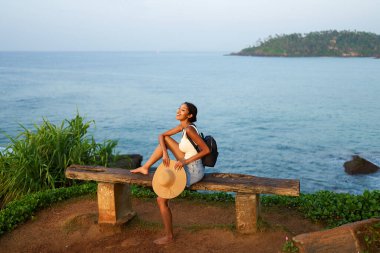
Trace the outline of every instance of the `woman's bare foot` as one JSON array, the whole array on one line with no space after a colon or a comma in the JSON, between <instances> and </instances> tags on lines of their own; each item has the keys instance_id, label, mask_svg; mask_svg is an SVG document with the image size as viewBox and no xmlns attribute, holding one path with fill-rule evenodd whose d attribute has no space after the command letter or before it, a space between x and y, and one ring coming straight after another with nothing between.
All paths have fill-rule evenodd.
<instances>
[{"instance_id":1,"label":"woman's bare foot","mask_svg":"<svg viewBox=\"0 0 380 253\"><path fill-rule=\"evenodd\" d=\"M129 171L132 173L140 173L146 175L148 174L149 168L143 167L145 166L142 166L140 167Z\"/></svg>"},{"instance_id":2,"label":"woman's bare foot","mask_svg":"<svg viewBox=\"0 0 380 253\"><path fill-rule=\"evenodd\" d=\"M172 237L165 236L165 237L160 238L153 241L154 243L158 245L162 245L174 242L174 238Z\"/></svg>"}]
</instances>

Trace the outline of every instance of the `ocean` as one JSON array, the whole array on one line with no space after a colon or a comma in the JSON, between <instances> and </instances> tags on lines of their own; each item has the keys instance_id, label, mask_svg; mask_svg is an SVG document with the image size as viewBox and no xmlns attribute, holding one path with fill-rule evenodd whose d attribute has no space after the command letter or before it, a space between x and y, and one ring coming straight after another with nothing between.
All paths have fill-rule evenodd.
<instances>
[{"instance_id":1,"label":"ocean","mask_svg":"<svg viewBox=\"0 0 380 253\"><path fill-rule=\"evenodd\" d=\"M91 133L99 143L107 138L119 140L117 151L121 153L140 153L145 162L157 144L158 134L177 125L175 118L176 110L182 102L189 101L197 105L199 111L197 125L201 132L213 135L217 141L220 154L215 168L207 168L207 172L240 173L264 177L300 179L302 192L313 192L321 190L359 194L366 190L380 189L380 173L353 176L345 174L343 164L354 155L358 155L380 166L380 60L369 58L289 58L225 56L228 52L0 52L0 131L15 137L21 130L20 124L32 129L34 124L38 124L45 118L56 123L75 117L77 111L88 120L95 120ZM0 132L0 147L4 148L9 142L4 134Z\"/></svg>"}]
</instances>

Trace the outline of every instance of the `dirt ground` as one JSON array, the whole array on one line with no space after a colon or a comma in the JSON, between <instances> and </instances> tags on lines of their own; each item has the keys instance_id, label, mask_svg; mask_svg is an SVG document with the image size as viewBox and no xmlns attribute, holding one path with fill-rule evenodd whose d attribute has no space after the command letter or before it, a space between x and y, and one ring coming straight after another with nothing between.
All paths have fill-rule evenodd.
<instances>
[{"instance_id":1,"label":"dirt ground","mask_svg":"<svg viewBox=\"0 0 380 253\"><path fill-rule=\"evenodd\" d=\"M39 211L33 219L15 229L15 230L0 237L0 252L139 252L171 252L175 253L198 252L241 252L274 253L281 252L286 236L291 237L298 234L321 230L322 226L303 219L301 215L292 210L284 208L262 208L261 213L260 232L253 235L239 235L234 228L235 218L234 203L214 203L176 199L172 200L170 205L172 209L175 237L175 242L162 246L154 245L153 240L162 236L163 234L159 212L154 199L145 200L139 199L133 199L133 206L138 215L131 221L118 228L97 225L97 203L95 198L87 196L59 203L49 208Z\"/></svg>"}]
</instances>

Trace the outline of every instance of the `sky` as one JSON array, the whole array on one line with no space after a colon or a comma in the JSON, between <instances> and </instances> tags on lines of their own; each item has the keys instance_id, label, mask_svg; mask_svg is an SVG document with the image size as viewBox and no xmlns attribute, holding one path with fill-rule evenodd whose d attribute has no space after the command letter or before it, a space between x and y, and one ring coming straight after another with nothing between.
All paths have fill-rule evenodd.
<instances>
[{"instance_id":1,"label":"sky","mask_svg":"<svg viewBox=\"0 0 380 253\"><path fill-rule=\"evenodd\" d=\"M277 34L304 33L327 30L353 30L371 32L380 34L379 0L0 0L0 51L213 51L236 52L246 47L254 45L258 41Z\"/></svg>"}]
</instances>

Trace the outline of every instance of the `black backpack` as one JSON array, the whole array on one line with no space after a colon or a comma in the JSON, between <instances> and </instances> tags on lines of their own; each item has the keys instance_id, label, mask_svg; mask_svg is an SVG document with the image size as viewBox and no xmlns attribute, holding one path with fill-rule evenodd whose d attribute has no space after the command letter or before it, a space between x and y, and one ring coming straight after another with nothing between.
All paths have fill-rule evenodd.
<instances>
[{"instance_id":1,"label":"black backpack","mask_svg":"<svg viewBox=\"0 0 380 253\"><path fill-rule=\"evenodd\" d=\"M210 153L202 158L202 162L204 166L213 167L214 167L217 160L218 154L217 145L215 139L210 135L204 136L203 133L200 133L200 136L209 148L210 149ZM199 153L199 149L197 145L187 136L190 142ZM195 125L194 124L190 124L195 127L197 131L198 133L198 131Z\"/></svg>"}]
</instances>

